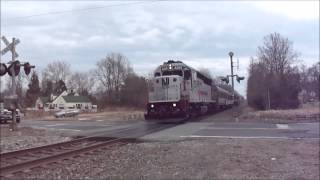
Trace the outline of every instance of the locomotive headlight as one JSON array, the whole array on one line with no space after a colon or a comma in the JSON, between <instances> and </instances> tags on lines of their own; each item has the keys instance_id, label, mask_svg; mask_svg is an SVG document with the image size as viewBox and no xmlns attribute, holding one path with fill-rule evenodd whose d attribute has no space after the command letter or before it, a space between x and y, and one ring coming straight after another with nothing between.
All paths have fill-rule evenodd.
<instances>
[{"instance_id":1,"label":"locomotive headlight","mask_svg":"<svg viewBox=\"0 0 320 180\"><path fill-rule=\"evenodd\" d=\"M176 103L173 103L173 107L176 107Z\"/></svg>"},{"instance_id":2,"label":"locomotive headlight","mask_svg":"<svg viewBox=\"0 0 320 180\"><path fill-rule=\"evenodd\" d=\"M150 107L153 108L154 108L154 104L151 104Z\"/></svg>"}]
</instances>

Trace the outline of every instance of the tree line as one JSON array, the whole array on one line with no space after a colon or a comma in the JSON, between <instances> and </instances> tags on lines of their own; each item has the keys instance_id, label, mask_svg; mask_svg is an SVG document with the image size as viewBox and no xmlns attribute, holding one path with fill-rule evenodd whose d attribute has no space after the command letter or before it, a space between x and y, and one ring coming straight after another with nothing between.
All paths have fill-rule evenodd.
<instances>
[{"instance_id":1,"label":"tree line","mask_svg":"<svg viewBox=\"0 0 320 180\"><path fill-rule=\"evenodd\" d=\"M28 87L25 91L23 84L26 77L21 72L17 78L17 94L19 98L19 104L25 107L33 107L38 96L48 96L51 94L59 94L65 90L73 90L81 95L86 95L96 104L101 108L111 105L143 107L147 101L148 91L148 80L144 77L138 76L134 71L127 57L120 53L111 53L96 63L96 67L86 72L71 71L71 65L63 61L55 61L47 65L39 75L35 70L28 80ZM287 38L283 37L278 33L273 33L264 37L263 44L258 47L256 57L252 57L248 70L247 95L248 105L257 109L280 109L297 108L302 103L310 101L319 101L320 61L309 67L296 65L300 61L299 54L293 48L293 43ZM11 94L11 81L8 80L5 88L0 97L0 102L6 96ZM222 83L217 79L213 78L216 83L225 88L231 90L231 86ZM202 67L201 72L212 78L209 70ZM4 86L2 80L0 86Z\"/></svg>"},{"instance_id":2,"label":"tree line","mask_svg":"<svg viewBox=\"0 0 320 180\"><path fill-rule=\"evenodd\" d=\"M43 69L41 73L34 71L28 81L28 85L27 89L23 89L23 81L19 81L19 79L26 79L26 77L18 77L17 85L17 89L19 100L19 104L25 107L34 107L37 99L41 96L49 96L52 94L59 94L66 90L72 90L78 94L88 96L94 104L97 104L99 108L104 108L110 105L142 107L145 105L147 98L147 82L146 78L137 75L134 71L127 58L123 55L119 53L111 53L96 63L96 67L86 72L77 71L73 72L71 70L71 65L63 61L55 61L49 64ZM6 95L10 95L11 81L9 80L6 85L6 87L1 96L2 101Z\"/></svg>"},{"instance_id":3,"label":"tree line","mask_svg":"<svg viewBox=\"0 0 320 180\"><path fill-rule=\"evenodd\" d=\"M262 110L269 109L280 109L297 108L300 104L302 102L319 100L319 62L308 68L304 66L300 67L296 65L299 61L299 54L293 48L292 42L288 40L288 38L283 37L278 33L272 33L264 38L263 45L258 47L257 56L251 58L251 60L248 71L247 96L248 104L252 107ZM303 98L301 92L305 92L306 95L304 99ZM312 98L310 98L312 94Z\"/></svg>"}]
</instances>

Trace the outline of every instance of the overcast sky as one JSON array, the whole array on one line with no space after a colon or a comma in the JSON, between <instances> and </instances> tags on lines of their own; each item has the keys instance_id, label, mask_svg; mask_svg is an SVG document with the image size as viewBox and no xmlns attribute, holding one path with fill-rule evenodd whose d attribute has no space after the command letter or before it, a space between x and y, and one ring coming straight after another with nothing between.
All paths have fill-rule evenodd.
<instances>
[{"instance_id":1,"label":"overcast sky","mask_svg":"<svg viewBox=\"0 0 320 180\"><path fill-rule=\"evenodd\" d=\"M294 49L301 53L301 64L311 65L319 61L319 1L283 1L279 2L275 1L244 1L240 2L230 1L225 2L215 1L204 1L200 2L190 1L183 2L179 1L170 2L164 1L143 2L123 1L82 1L78 2L72 1L53 2L49 1L19 1L13 2L1 1L1 34L10 39L15 36L21 41L17 48L21 61L26 60L36 65L37 71L41 71L47 64L55 60L62 60L70 63L73 71L86 71L95 67L95 63L111 52L120 52L128 58L137 74L146 75L156 67L169 59L180 60L195 68L208 68L214 76L222 76L230 73L230 64L228 52L233 51L235 55L235 60L239 59L240 68L237 74L247 76L247 69L250 58L256 55L257 47L262 44L263 37L274 32L278 32L292 41ZM236 89L245 96L246 81L236 84ZM1 57L3 62L10 59L10 54ZM0 42L3 49L5 44Z\"/></svg>"}]
</instances>

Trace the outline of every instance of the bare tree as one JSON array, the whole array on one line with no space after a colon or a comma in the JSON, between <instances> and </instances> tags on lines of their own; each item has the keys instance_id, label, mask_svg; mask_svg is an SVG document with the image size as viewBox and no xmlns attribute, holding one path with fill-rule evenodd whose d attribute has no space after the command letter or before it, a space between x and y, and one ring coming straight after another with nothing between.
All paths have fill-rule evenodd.
<instances>
[{"instance_id":1,"label":"bare tree","mask_svg":"<svg viewBox=\"0 0 320 180\"><path fill-rule=\"evenodd\" d=\"M94 84L94 82L93 78L90 74L89 72L74 72L70 77L68 84L68 88L72 89L79 93L80 94L86 94L86 95L91 91Z\"/></svg>"},{"instance_id":2,"label":"bare tree","mask_svg":"<svg viewBox=\"0 0 320 180\"><path fill-rule=\"evenodd\" d=\"M286 69L290 68L290 65L297 60L298 57L298 53L293 50L293 46L291 41L288 40L288 38L284 38L278 33L273 33L263 38L265 39L264 40L263 46L259 46L258 49L258 54L257 54L259 61L264 63L264 65L270 73L279 74L284 74Z\"/></svg>"},{"instance_id":3,"label":"bare tree","mask_svg":"<svg viewBox=\"0 0 320 180\"><path fill-rule=\"evenodd\" d=\"M128 75L129 74L133 72L129 62L126 57L119 53L112 53L107 55L104 59L100 60L97 64L97 68L95 71L95 75L97 79L101 84L104 88L104 91L107 92L108 96L111 101L115 101L113 100L119 101L119 94L121 86Z\"/></svg>"},{"instance_id":4,"label":"bare tree","mask_svg":"<svg viewBox=\"0 0 320 180\"><path fill-rule=\"evenodd\" d=\"M25 104L24 103L25 94L25 90L24 85L26 78L25 74L20 72L16 79L16 93L18 97L18 103L21 105Z\"/></svg>"},{"instance_id":5,"label":"bare tree","mask_svg":"<svg viewBox=\"0 0 320 180\"><path fill-rule=\"evenodd\" d=\"M304 65L301 67L300 72L300 79L302 91L302 101L304 102L313 101L317 100L320 101L319 91L320 87L320 62L318 62L308 68Z\"/></svg>"},{"instance_id":6,"label":"bare tree","mask_svg":"<svg viewBox=\"0 0 320 180\"><path fill-rule=\"evenodd\" d=\"M71 74L70 66L71 65L63 61L54 61L46 66L42 73L42 78L44 81L49 80L54 81L52 82L56 83L60 80L62 80L65 82L67 82L68 79L70 74Z\"/></svg>"},{"instance_id":7,"label":"bare tree","mask_svg":"<svg viewBox=\"0 0 320 180\"><path fill-rule=\"evenodd\" d=\"M138 76L132 73L133 74L128 75L123 84L121 90L121 103L126 105L130 105L136 107L144 107L147 101L148 92L147 83L148 83L146 79L143 77Z\"/></svg>"},{"instance_id":8,"label":"bare tree","mask_svg":"<svg viewBox=\"0 0 320 180\"><path fill-rule=\"evenodd\" d=\"M8 77L4 77L2 80L4 81L1 82L1 86L2 92L0 93L3 100L4 99L5 99L6 96L10 96L12 93L12 83L11 78L10 76L6 76Z\"/></svg>"},{"instance_id":9,"label":"bare tree","mask_svg":"<svg viewBox=\"0 0 320 180\"><path fill-rule=\"evenodd\" d=\"M247 98L249 106L254 107L258 109L265 109L267 106L267 101L265 85L266 75L266 69L263 63L255 62L258 61L252 58L249 67L249 75L247 87Z\"/></svg>"},{"instance_id":10,"label":"bare tree","mask_svg":"<svg viewBox=\"0 0 320 180\"><path fill-rule=\"evenodd\" d=\"M51 94L52 92L53 94L54 89L54 85L52 81L47 79L46 81L46 79L42 79L41 84L41 90L42 90L41 92L42 96L50 96Z\"/></svg>"},{"instance_id":11,"label":"bare tree","mask_svg":"<svg viewBox=\"0 0 320 180\"><path fill-rule=\"evenodd\" d=\"M257 58L252 60L249 69L249 75L247 87L247 94L248 104L259 109L266 109L273 108L271 109L284 108L293 108L298 107L299 103L298 98L298 94L300 90L299 75L296 67L293 67L293 63L298 60L298 54L293 49L292 43L288 39L283 37L278 33L274 33L265 37L263 45L258 47Z\"/></svg>"},{"instance_id":12,"label":"bare tree","mask_svg":"<svg viewBox=\"0 0 320 180\"><path fill-rule=\"evenodd\" d=\"M23 105L25 103L23 103L25 96L25 89L26 77L27 77L24 73L20 72L16 77L16 92L15 92L18 98L18 103L19 105ZM4 88L2 92L1 93L1 98L4 99L5 99L6 96L8 96L12 95L12 91L13 87L12 84L12 80L10 76L7 76L7 79L6 77L2 83L1 81L1 88Z\"/></svg>"},{"instance_id":13,"label":"bare tree","mask_svg":"<svg viewBox=\"0 0 320 180\"><path fill-rule=\"evenodd\" d=\"M32 74L28 87L28 91L27 89L26 94L25 103L24 103L26 107L34 107L35 105L35 103L40 94L40 89L38 76L36 72L34 71Z\"/></svg>"}]
</instances>

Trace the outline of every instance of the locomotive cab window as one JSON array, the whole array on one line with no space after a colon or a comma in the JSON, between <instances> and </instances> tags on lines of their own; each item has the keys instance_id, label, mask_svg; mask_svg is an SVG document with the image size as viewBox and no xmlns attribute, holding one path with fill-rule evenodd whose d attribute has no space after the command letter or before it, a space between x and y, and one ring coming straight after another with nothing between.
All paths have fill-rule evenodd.
<instances>
[{"instance_id":1,"label":"locomotive cab window","mask_svg":"<svg viewBox=\"0 0 320 180\"><path fill-rule=\"evenodd\" d=\"M163 76L168 75L177 75L182 76L182 71L180 70L174 70L172 71L163 71L162 74Z\"/></svg>"},{"instance_id":2,"label":"locomotive cab window","mask_svg":"<svg viewBox=\"0 0 320 180\"><path fill-rule=\"evenodd\" d=\"M185 72L184 70L184 79L186 80L190 80L191 78L191 71L190 70L186 70Z\"/></svg>"},{"instance_id":3,"label":"locomotive cab window","mask_svg":"<svg viewBox=\"0 0 320 180\"><path fill-rule=\"evenodd\" d=\"M196 75L197 75L197 78L201 79L205 84L210 85L211 85L212 82L213 81L200 73L198 71Z\"/></svg>"}]
</instances>

